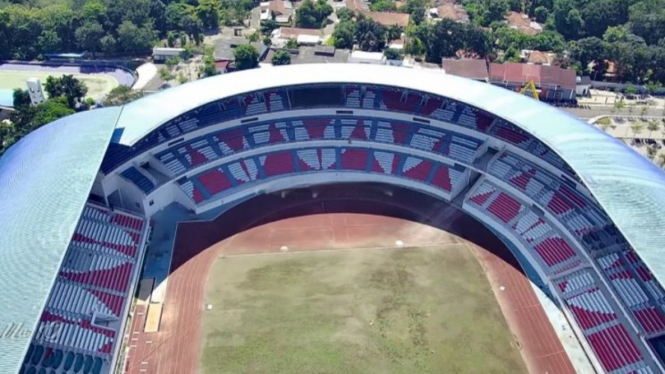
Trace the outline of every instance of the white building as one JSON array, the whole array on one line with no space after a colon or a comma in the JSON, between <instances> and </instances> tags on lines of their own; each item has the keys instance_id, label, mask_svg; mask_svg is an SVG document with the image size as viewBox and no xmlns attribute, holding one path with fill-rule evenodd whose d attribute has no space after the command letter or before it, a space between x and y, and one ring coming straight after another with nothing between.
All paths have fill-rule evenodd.
<instances>
[{"instance_id":1,"label":"white building","mask_svg":"<svg viewBox=\"0 0 665 374\"><path fill-rule=\"evenodd\" d=\"M37 105L46 101L46 96L43 90L40 80L37 78L31 78L27 80L27 84L28 90L30 97L32 105Z\"/></svg>"},{"instance_id":2,"label":"white building","mask_svg":"<svg viewBox=\"0 0 665 374\"><path fill-rule=\"evenodd\" d=\"M153 57L154 61L164 61L171 57L180 56L185 50L182 48L170 48L154 47L153 50Z\"/></svg>"},{"instance_id":3,"label":"white building","mask_svg":"<svg viewBox=\"0 0 665 374\"><path fill-rule=\"evenodd\" d=\"M387 63L386 58L382 52L375 52L353 51L347 62L350 63L371 64L378 65L386 65Z\"/></svg>"}]
</instances>

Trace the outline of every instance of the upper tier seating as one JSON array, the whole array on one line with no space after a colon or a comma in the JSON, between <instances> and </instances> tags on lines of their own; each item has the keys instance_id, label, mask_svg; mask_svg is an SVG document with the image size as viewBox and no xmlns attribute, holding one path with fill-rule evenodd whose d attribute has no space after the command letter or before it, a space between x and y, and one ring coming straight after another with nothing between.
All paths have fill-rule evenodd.
<instances>
[{"instance_id":1,"label":"upper tier seating","mask_svg":"<svg viewBox=\"0 0 665 374\"><path fill-rule=\"evenodd\" d=\"M268 108L264 99L263 93L252 93L244 96L241 100L245 115L250 116L264 113L268 112Z\"/></svg>"},{"instance_id":2,"label":"upper tier seating","mask_svg":"<svg viewBox=\"0 0 665 374\"><path fill-rule=\"evenodd\" d=\"M146 193L150 192L155 188L155 184L149 179L140 172L133 166L132 166L127 169L120 174L124 177L130 181Z\"/></svg>"},{"instance_id":3,"label":"upper tier seating","mask_svg":"<svg viewBox=\"0 0 665 374\"><path fill-rule=\"evenodd\" d=\"M454 186L458 185L461 181L464 169L459 169L448 166L449 165L439 164L430 182L435 186L441 188L446 191L451 192Z\"/></svg>"},{"instance_id":4,"label":"upper tier seating","mask_svg":"<svg viewBox=\"0 0 665 374\"><path fill-rule=\"evenodd\" d=\"M412 113L416 113L422 101L422 97L418 94L411 92L406 93L403 91L385 90L383 93L383 99L380 106L383 109Z\"/></svg>"},{"instance_id":5,"label":"upper tier seating","mask_svg":"<svg viewBox=\"0 0 665 374\"><path fill-rule=\"evenodd\" d=\"M431 152L442 154L450 158L466 163L472 163L482 141L465 135L420 124L411 124L368 119L353 119L330 117L287 120L276 122L270 122L249 126L244 129L240 127L228 128L217 133L204 135L173 146L156 154L155 157L161 161L174 177L219 158L251 148L294 141L300 142L314 140L336 140L353 139L403 145ZM192 198L190 187L187 185L185 192Z\"/></svg>"},{"instance_id":6,"label":"upper tier seating","mask_svg":"<svg viewBox=\"0 0 665 374\"><path fill-rule=\"evenodd\" d=\"M295 139L297 141L303 141L321 139L334 139L338 137L335 134L334 119L326 118L328 119L313 119L295 120L291 122L294 127Z\"/></svg>"},{"instance_id":7,"label":"upper tier seating","mask_svg":"<svg viewBox=\"0 0 665 374\"><path fill-rule=\"evenodd\" d=\"M249 158L228 164L227 167L229 171L235 180L237 184L241 184L255 180L258 178L258 168L255 159Z\"/></svg>"},{"instance_id":8,"label":"upper tier seating","mask_svg":"<svg viewBox=\"0 0 665 374\"><path fill-rule=\"evenodd\" d=\"M346 170L355 170L362 171L367 170L368 152L367 150L358 148L345 148L341 150L341 169Z\"/></svg>"}]
</instances>

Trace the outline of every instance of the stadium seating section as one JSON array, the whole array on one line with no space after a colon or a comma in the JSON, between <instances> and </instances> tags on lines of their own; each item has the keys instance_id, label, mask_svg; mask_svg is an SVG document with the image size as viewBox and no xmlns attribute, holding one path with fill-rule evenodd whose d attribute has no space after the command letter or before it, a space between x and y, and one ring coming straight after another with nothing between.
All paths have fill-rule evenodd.
<instances>
[{"instance_id":1,"label":"stadium seating section","mask_svg":"<svg viewBox=\"0 0 665 374\"><path fill-rule=\"evenodd\" d=\"M396 152L381 150L369 150L362 148L346 147L344 148L305 148L293 150L271 152L246 158L217 166L186 179L180 180L179 185L183 192L193 200L196 205L218 198L233 187L259 180L298 173L309 173L341 170L393 175L399 177L429 184L449 194L456 187L461 187L465 168L458 165L454 166L423 158L419 158Z\"/></svg>"},{"instance_id":2,"label":"stadium seating section","mask_svg":"<svg viewBox=\"0 0 665 374\"><path fill-rule=\"evenodd\" d=\"M115 347L122 337L122 322L127 313L128 301L133 293L133 284L146 234L145 220L135 216L115 211L90 203L85 207L42 315L37 331L24 362L23 373L42 372L59 374L68 373L88 373L99 374L110 365Z\"/></svg>"},{"instance_id":3,"label":"stadium seating section","mask_svg":"<svg viewBox=\"0 0 665 374\"><path fill-rule=\"evenodd\" d=\"M502 121L495 121L490 114L455 101L411 90L397 90L389 87L348 85L338 92L342 96L339 101L347 107L401 112L435 119L485 134L489 134L531 152L574 177L574 173L561 158L540 142L513 126ZM118 167L136 155L156 146L179 138L186 134L199 129L236 119L291 109L289 94L294 88L283 88L249 93L211 103L186 113L154 130L130 148L113 144L102 166L102 170L107 173ZM326 123L292 124L298 130L294 134L286 130L285 124L277 122L262 128L251 129L243 146L285 141L336 137L355 138L362 135L363 130L352 131L353 136L345 130L341 135L337 130L333 131L323 125ZM205 143L190 144L190 148L178 148L172 151L174 155L163 159L164 153L156 155L161 161L171 163L170 168L175 174L182 173L179 164L185 163L185 167L209 160L220 150L213 146L217 141L209 139ZM381 123L374 138L377 142L392 139L402 144L419 131L415 129L409 130L399 123ZM457 152L454 147L447 152ZM418 145L421 140L414 139ZM201 149L207 146L213 149Z\"/></svg>"},{"instance_id":4,"label":"stadium seating section","mask_svg":"<svg viewBox=\"0 0 665 374\"><path fill-rule=\"evenodd\" d=\"M665 332L665 292L604 212L579 185L579 179L568 165L552 150L526 132L485 112L456 101L418 92L378 86L345 85L338 91L345 108L397 112L418 116L412 120L375 118L357 114L344 114L291 118L286 114L277 120L263 121L253 118L249 124L233 124L184 141L182 136L196 130L228 121L291 109L290 88L249 93L210 104L186 114L156 129L128 151L114 144L102 168L106 172L113 170L135 155L164 143L169 145L153 155L171 180L178 178L178 186L198 207L228 194L234 187L297 173L321 173L341 170L393 176L439 189L450 197L460 192L465 206L483 217L526 249L550 280L606 372L647 374L652 372L645 348L636 336L655 337ZM65 264L48 305L43 322L56 320L72 326L71 331L91 326L82 310L118 318L121 314L129 275L133 270L130 260L137 250L136 229L100 219L86 219L79 225L71 253L78 251L81 264ZM107 329L90 328L85 342L88 356L70 356L61 348L58 360L80 365L93 367L115 337ZM137 166L124 167L120 175L147 194L158 186ZM483 158L483 144L489 136L511 146ZM480 167L481 161L489 175L476 180L464 165ZM96 271L76 272L66 267L85 267ZM438 127L427 119L447 122L447 128ZM55 297L62 294L74 295L73 300ZM41 346L42 361L46 360L45 348ZM291 142L291 147L271 147ZM440 155L448 159L447 163L440 162ZM261 153L244 154L251 149ZM94 249L92 259L85 256ZM639 328L636 332L628 318Z\"/></svg>"}]
</instances>

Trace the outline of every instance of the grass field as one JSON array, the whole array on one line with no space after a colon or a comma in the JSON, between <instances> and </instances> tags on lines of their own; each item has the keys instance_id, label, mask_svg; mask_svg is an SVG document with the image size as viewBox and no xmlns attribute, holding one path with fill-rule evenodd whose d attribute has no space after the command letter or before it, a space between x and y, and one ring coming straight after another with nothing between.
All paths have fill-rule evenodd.
<instances>
[{"instance_id":1,"label":"grass field","mask_svg":"<svg viewBox=\"0 0 665 374\"><path fill-rule=\"evenodd\" d=\"M61 76L64 74L38 71L24 71L0 70L0 89L11 89L18 88L27 89L26 80L30 78L39 78L43 85L48 76ZM74 74L74 77L84 82L88 89L88 93L86 96L94 99L98 99L104 96L114 88L118 86L119 82L113 77L105 74L94 74L90 75L82 74Z\"/></svg>"},{"instance_id":2,"label":"grass field","mask_svg":"<svg viewBox=\"0 0 665 374\"><path fill-rule=\"evenodd\" d=\"M268 373L272 374L311 373L401 373L405 374L428 373L526 373L526 369L496 300L478 262L464 245L453 244L440 248L357 250L220 257L213 266L206 290L206 302L213 305L212 310L204 312L202 368L204 374Z\"/></svg>"}]
</instances>

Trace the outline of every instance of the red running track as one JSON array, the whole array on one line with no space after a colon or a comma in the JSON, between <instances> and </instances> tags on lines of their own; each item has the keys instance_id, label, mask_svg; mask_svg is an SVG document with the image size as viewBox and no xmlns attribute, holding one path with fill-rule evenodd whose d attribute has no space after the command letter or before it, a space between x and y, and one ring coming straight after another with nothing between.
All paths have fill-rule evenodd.
<instances>
[{"instance_id":1,"label":"red running track","mask_svg":"<svg viewBox=\"0 0 665 374\"><path fill-rule=\"evenodd\" d=\"M235 254L279 251L281 246L286 245L290 251L394 246L396 240L401 240L407 245L423 245L464 241L458 237L432 227L397 218L341 213L310 215L278 221L245 230L238 224L248 212L265 211L266 205L255 202L252 209L246 204L221 216L213 222L180 224L178 230L160 329L158 333L143 333L142 307L138 307L132 327L126 374L171 374L198 373L201 350L201 329L205 286L210 266L221 253ZM486 271L503 312L519 346L529 372L566 374L575 372L529 282L505 247L480 224L459 212L447 215L446 229L464 237L475 237L481 246L468 244ZM427 216L437 218L449 207L428 200L421 207ZM293 216L334 210L311 203ZM258 221L267 222L289 215L287 207ZM347 202L341 211L362 210L362 201ZM418 210L419 200L407 199L409 208ZM386 208L381 214L395 217L397 209ZM374 209L380 202L367 203ZM504 286L506 291L500 291L499 286ZM482 248L493 248L492 252Z\"/></svg>"}]
</instances>

